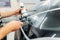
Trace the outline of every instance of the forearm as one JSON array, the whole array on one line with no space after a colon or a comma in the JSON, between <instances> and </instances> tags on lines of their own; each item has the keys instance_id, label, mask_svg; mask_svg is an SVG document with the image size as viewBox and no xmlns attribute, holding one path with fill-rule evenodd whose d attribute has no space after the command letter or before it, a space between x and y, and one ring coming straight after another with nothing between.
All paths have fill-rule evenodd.
<instances>
[{"instance_id":1,"label":"forearm","mask_svg":"<svg viewBox=\"0 0 60 40\"><path fill-rule=\"evenodd\" d=\"M17 14L21 13L21 10L23 9L19 8L14 10L8 11L0 11L0 16L3 17L7 17Z\"/></svg>"},{"instance_id":2,"label":"forearm","mask_svg":"<svg viewBox=\"0 0 60 40\"><path fill-rule=\"evenodd\" d=\"M23 23L19 21L12 21L6 24L1 28L0 29L0 39L2 39L9 33L14 31L19 30L19 29L22 25Z\"/></svg>"},{"instance_id":3,"label":"forearm","mask_svg":"<svg viewBox=\"0 0 60 40\"><path fill-rule=\"evenodd\" d=\"M11 32L9 28L3 27L1 28L0 29L0 39L3 39L7 34Z\"/></svg>"},{"instance_id":4,"label":"forearm","mask_svg":"<svg viewBox=\"0 0 60 40\"><path fill-rule=\"evenodd\" d=\"M6 12L0 12L0 16L3 17L7 17L17 14L17 12L13 11L10 11Z\"/></svg>"}]
</instances>

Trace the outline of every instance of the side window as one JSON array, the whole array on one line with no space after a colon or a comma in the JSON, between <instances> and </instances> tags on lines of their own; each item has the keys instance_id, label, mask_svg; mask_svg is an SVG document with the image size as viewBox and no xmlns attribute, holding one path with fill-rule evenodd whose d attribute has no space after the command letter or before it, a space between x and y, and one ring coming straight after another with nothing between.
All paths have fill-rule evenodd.
<instances>
[{"instance_id":1,"label":"side window","mask_svg":"<svg viewBox=\"0 0 60 40\"><path fill-rule=\"evenodd\" d=\"M10 7L11 5L10 4L10 0L0 0L0 7Z\"/></svg>"}]
</instances>

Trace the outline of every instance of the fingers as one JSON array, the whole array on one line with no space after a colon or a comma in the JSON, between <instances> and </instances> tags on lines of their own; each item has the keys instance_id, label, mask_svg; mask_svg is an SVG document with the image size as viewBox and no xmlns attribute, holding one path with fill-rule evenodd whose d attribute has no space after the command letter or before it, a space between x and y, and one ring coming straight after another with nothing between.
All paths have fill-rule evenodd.
<instances>
[{"instance_id":1,"label":"fingers","mask_svg":"<svg viewBox=\"0 0 60 40\"><path fill-rule=\"evenodd\" d=\"M21 13L22 8L18 8L16 11L17 13Z\"/></svg>"}]
</instances>

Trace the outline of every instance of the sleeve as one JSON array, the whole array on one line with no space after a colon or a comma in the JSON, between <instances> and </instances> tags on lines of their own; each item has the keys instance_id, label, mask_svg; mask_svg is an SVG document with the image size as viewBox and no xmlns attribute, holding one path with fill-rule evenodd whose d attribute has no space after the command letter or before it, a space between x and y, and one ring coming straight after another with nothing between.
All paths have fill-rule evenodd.
<instances>
[{"instance_id":1,"label":"sleeve","mask_svg":"<svg viewBox=\"0 0 60 40\"><path fill-rule=\"evenodd\" d=\"M2 19L1 15L0 18L0 28L3 26Z\"/></svg>"}]
</instances>

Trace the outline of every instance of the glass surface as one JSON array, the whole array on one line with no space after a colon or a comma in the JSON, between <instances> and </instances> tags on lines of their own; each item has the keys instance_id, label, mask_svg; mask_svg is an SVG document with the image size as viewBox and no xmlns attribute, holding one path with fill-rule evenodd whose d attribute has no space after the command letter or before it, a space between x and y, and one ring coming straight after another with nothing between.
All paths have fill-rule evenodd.
<instances>
[{"instance_id":1,"label":"glass surface","mask_svg":"<svg viewBox=\"0 0 60 40\"><path fill-rule=\"evenodd\" d=\"M10 0L0 0L0 7L10 7L11 5Z\"/></svg>"},{"instance_id":2,"label":"glass surface","mask_svg":"<svg viewBox=\"0 0 60 40\"><path fill-rule=\"evenodd\" d=\"M56 10L58 11L55 11L48 13L46 17L47 17L47 18L42 25L42 29L49 30L60 30L60 10Z\"/></svg>"}]
</instances>

